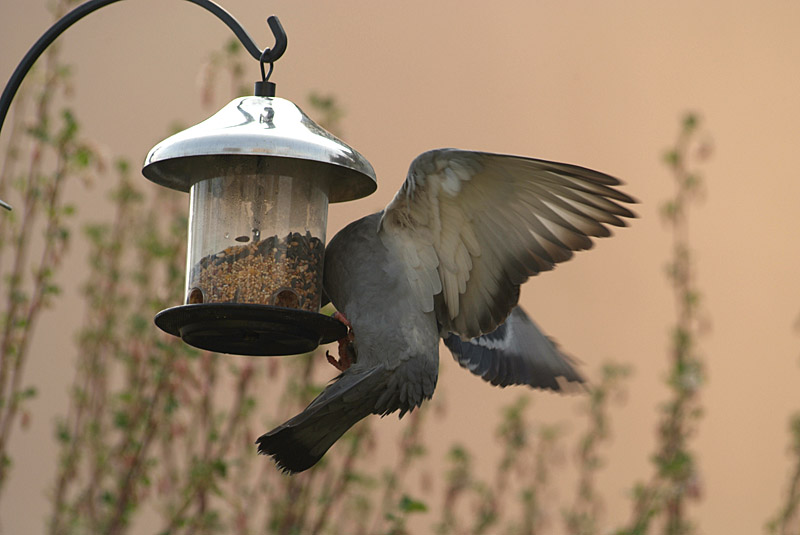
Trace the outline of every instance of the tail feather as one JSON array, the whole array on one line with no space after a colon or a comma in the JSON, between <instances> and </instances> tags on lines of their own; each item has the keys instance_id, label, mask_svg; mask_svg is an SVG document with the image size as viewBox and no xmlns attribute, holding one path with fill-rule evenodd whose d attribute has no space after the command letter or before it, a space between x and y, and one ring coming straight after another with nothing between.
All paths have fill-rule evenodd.
<instances>
[{"instance_id":1,"label":"tail feather","mask_svg":"<svg viewBox=\"0 0 800 535\"><path fill-rule=\"evenodd\" d=\"M291 474L303 471L313 466L342 435L357 422L373 412L384 382L380 376L385 373L382 367L360 372L346 372L330 385L301 413L257 439L258 453L271 456L281 470Z\"/></svg>"}]
</instances>

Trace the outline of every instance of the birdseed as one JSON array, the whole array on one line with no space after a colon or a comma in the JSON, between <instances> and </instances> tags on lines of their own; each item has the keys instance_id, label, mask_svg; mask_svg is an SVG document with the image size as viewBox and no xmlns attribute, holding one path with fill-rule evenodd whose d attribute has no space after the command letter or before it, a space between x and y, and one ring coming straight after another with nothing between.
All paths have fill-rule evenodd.
<instances>
[{"instance_id":1,"label":"birdseed","mask_svg":"<svg viewBox=\"0 0 800 535\"><path fill-rule=\"evenodd\" d=\"M244 245L233 245L217 253L204 257L191 269L187 303L223 303L230 302L260 304L301 309L318 313L322 286L322 273L324 246L322 241L308 232L304 235L296 232L288 234L283 240L273 236Z\"/></svg>"}]
</instances>

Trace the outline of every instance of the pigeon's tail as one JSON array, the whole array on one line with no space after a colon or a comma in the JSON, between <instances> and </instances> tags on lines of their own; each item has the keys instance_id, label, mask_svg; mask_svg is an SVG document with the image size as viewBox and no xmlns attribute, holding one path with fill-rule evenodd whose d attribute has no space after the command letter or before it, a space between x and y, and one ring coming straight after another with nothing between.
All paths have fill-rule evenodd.
<instances>
[{"instance_id":1,"label":"pigeon's tail","mask_svg":"<svg viewBox=\"0 0 800 535\"><path fill-rule=\"evenodd\" d=\"M583 379L573 366L574 362L568 356L561 352L553 341L541 332L520 306L516 306L505 322L492 332L466 341L451 333L444 340L445 344L451 351L456 360L464 367L494 385L503 387L515 384L526 384L532 387L562 391L583 383ZM560 383L557 378L563 379Z\"/></svg>"},{"instance_id":2,"label":"pigeon's tail","mask_svg":"<svg viewBox=\"0 0 800 535\"><path fill-rule=\"evenodd\" d=\"M375 405L383 390L385 371L381 367L361 372L352 372L352 368L330 385L302 412L288 421L263 435L256 441L259 453L272 456L279 468L290 474L303 471L313 466L340 437L357 422L373 412Z\"/></svg>"}]
</instances>

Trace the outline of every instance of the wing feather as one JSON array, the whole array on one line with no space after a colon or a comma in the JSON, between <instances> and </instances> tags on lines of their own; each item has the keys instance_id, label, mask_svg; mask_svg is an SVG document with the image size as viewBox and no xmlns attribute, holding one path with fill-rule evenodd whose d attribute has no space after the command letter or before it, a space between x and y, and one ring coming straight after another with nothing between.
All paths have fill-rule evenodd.
<instances>
[{"instance_id":1,"label":"wing feather","mask_svg":"<svg viewBox=\"0 0 800 535\"><path fill-rule=\"evenodd\" d=\"M575 362L559 350L557 345L540 330L518 305L512 311L507 320L493 332L470 340L464 340L453 334L448 335L444 341L456 360L463 366L490 383L503 387L516 384L526 384L536 388L546 388L558 391L568 390L583 382L583 377L574 369Z\"/></svg>"},{"instance_id":2,"label":"wing feather","mask_svg":"<svg viewBox=\"0 0 800 535\"><path fill-rule=\"evenodd\" d=\"M528 278L571 258L573 252L591 248L592 238L610 236L609 226L626 226L625 219L636 215L620 203L634 203L634 199L614 187L621 184L616 178L582 167L521 157L447 149L425 152L412 163L405 183L384 211L380 225L380 234L385 243L401 254L413 293L425 312L435 310L444 331L451 331L467 339L494 331L505 319L518 300L519 286Z\"/></svg>"}]
</instances>

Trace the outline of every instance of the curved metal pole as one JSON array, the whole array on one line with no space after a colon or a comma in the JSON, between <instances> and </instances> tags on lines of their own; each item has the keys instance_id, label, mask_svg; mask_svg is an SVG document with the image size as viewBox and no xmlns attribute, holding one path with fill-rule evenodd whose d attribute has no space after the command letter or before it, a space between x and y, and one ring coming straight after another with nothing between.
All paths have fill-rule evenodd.
<instances>
[{"instance_id":1,"label":"curved metal pole","mask_svg":"<svg viewBox=\"0 0 800 535\"><path fill-rule=\"evenodd\" d=\"M52 42L68 28L76 22L94 11L121 0L90 0L70 11L50 27L36 42L25 55L11 76L0 97L0 130L1 130L13 99L23 79L35 62ZM272 63L281 57L287 47L287 37L277 17L271 15L267 21L272 32L276 39L275 45L272 49L268 48L260 50L248 33L234 17L220 6L210 0L185 0L202 7L216 16L230 28L251 56L261 62ZM0 200L0 207L11 209L8 204Z\"/></svg>"}]
</instances>

